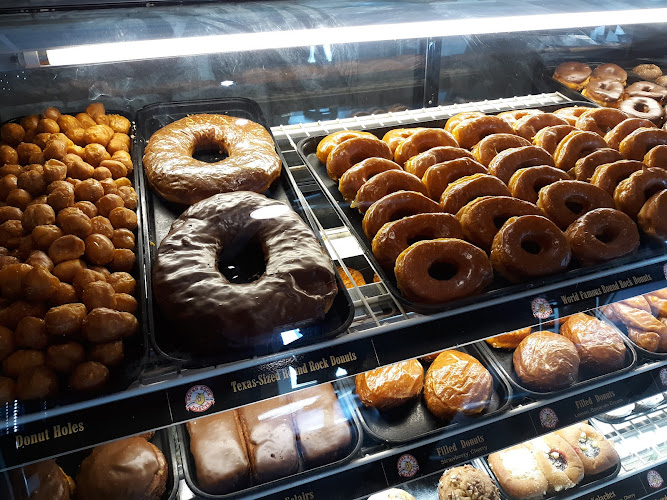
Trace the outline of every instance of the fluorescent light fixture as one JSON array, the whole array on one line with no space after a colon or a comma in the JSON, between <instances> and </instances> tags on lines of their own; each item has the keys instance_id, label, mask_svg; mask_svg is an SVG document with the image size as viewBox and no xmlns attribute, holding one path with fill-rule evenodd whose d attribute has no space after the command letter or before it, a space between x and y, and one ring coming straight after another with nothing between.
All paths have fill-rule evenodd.
<instances>
[{"instance_id":1,"label":"fluorescent light fixture","mask_svg":"<svg viewBox=\"0 0 667 500\"><path fill-rule=\"evenodd\" d=\"M80 65L220 53L232 53L319 45L366 42L433 37L452 36L562 29L606 25L627 25L665 22L667 18L667 8L625 10L474 18L342 27L220 35L94 44L50 49L46 50L46 61L39 60L39 64L54 66ZM24 55L25 64L30 65L28 61L34 59Z\"/></svg>"}]
</instances>

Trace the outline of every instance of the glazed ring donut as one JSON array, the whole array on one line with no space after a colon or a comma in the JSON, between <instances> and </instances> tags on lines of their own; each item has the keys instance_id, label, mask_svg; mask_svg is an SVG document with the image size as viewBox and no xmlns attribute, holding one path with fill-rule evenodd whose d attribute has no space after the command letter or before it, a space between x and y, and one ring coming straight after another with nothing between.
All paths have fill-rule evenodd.
<instances>
[{"instance_id":1,"label":"glazed ring donut","mask_svg":"<svg viewBox=\"0 0 667 500\"><path fill-rule=\"evenodd\" d=\"M584 478L584 468L580 459L572 447L561 437L555 434L548 434L529 441L539 468L547 479L548 485L548 492L554 493L558 493L575 486Z\"/></svg>"},{"instance_id":2,"label":"glazed ring donut","mask_svg":"<svg viewBox=\"0 0 667 500\"><path fill-rule=\"evenodd\" d=\"M383 158L368 158L358 163L344 173L339 180L338 188L345 200L349 201L354 199L358 191L363 185L367 181L377 174L390 170L401 170L400 166L391 160Z\"/></svg>"},{"instance_id":3,"label":"glazed ring donut","mask_svg":"<svg viewBox=\"0 0 667 500\"><path fill-rule=\"evenodd\" d=\"M513 197L535 204L538 199L538 193L544 187L560 180L571 180L570 176L563 171L555 167L544 165L519 169L512 176L508 184L509 189Z\"/></svg>"},{"instance_id":4,"label":"glazed ring donut","mask_svg":"<svg viewBox=\"0 0 667 500\"><path fill-rule=\"evenodd\" d=\"M659 168L652 167L635 172L626 179L619 183L614 193L614 200L617 208L636 220L639 212L643 206L651 196L657 192L667 188L667 170Z\"/></svg>"},{"instance_id":5,"label":"glazed ring donut","mask_svg":"<svg viewBox=\"0 0 667 500\"><path fill-rule=\"evenodd\" d=\"M466 149L470 149L486 136L498 133L513 133L511 126L504 120L495 116L482 116L461 122L453 131L454 138L457 140L459 146Z\"/></svg>"},{"instance_id":6,"label":"glazed ring donut","mask_svg":"<svg viewBox=\"0 0 667 500\"><path fill-rule=\"evenodd\" d=\"M665 112L662 106L654 99L643 97L629 97L619 104L619 109L631 117L633 117L648 120L659 126L663 123Z\"/></svg>"},{"instance_id":7,"label":"glazed ring donut","mask_svg":"<svg viewBox=\"0 0 667 500\"><path fill-rule=\"evenodd\" d=\"M579 218L570 225L564 233L570 245L574 258L583 266L593 265L604 262L633 253L639 248L639 235L636 224L624 213L614 209L606 208L601 208L590 211Z\"/></svg>"},{"instance_id":8,"label":"glazed ring donut","mask_svg":"<svg viewBox=\"0 0 667 500\"><path fill-rule=\"evenodd\" d=\"M575 451L582 462L585 475L589 476L599 474L610 469L618 464L620 460L619 455L611 444L606 440L604 436L588 424L580 423L555 431L555 433L564 439Z\"/></svg>"},{"instance_id":9,"label":"glazed ring donut","mask_svg":"<svg viewBox=\"0 0 667 500\"><path fill-rule=\"evenodd\" d=\"M525 146L517 148L511 148L501 152L493 159L489 165L489 172L497 177L505 183L509 181L511 177L517 170L522 168L541 165L554 166L554 159L547 151L537 146Z\"/></svg>"},{"instance_id":10,"label":"glazed ring donut","mask_svg":"<svg viewBox=\"0 0 667 500\"><path fill-rule=\"evenodd\" d=\"M570 125L575 126L576 120L585 112L591 109L590 107L578 106L573 106L571 107L565 107L554 111L553 114L554 114L566 120Z\"/></svg>"},{"instance_id":11,"label":"glazed ring donut","mask_svg":"<svg viewBox=\"0 0 667 500\"><path fill-rule=\"evenodd\" d=\"M416 126L415 128L403 128L393 129L389 131L383 136L382 141L386 143L389 147L393 154L399 145L399 144L417 132L424 129Z\"/></svg>"},{"instance_id":12,"label":"glazed ring donut","mask_svg":"<svg viewBox=\"0 0 667 500\"><path fill-rule=\"evenodd\" d=\"M370 207L374 203L385 196L394 192L401 191L412 191L427 195L426 187L417 176L401 170L389 170L378 174L364 184L359 190L351 206L358 209L361 214L365 213Z\"/></svg>"},{"instance_id":13,"label":"glazed ring donut","mask_svg":"<svg viewBox=\"0 0 667 500\"><path fill-rule=\"evenodd\" d=\"M626 158L641 161L652 148L659 145L667 145L667 130L651 128L639 128L624 138L619 145L619 150Z\"/></svg>"},{"instance_id":14,"label":"glazed ring donut","mask_svg":"<svg viewBox=\"0 0 667 500\"><path fill-rule=\"evenodd\" d=\"M439 213L422 213L416 215L405 217L396 221L385 224L377 233L372 241L372 251L379 264L385 269L393 271L397 257L414 242L420 240L429 240L441 238L454 238L463 239L463 234L458 219L451 214Z\"/></svg>"},{"instance_id":15,"label":"glazed ring donut","mask_svg":"<svg viewBox=\"0 0 667 500\"><path fill-rule=\"evenodd\" d=\"M474 159L474 156L468 151L464 149L455 147L435 147L417 155L407 160L404 166L405 170L423 179L424 174L428 168L436 164L460 158L467 158Z\"/></svg>"},{"instance_id":16,"label":"glazed ring donut","mask_svg":"<svg viewBox=\"0 0 667 500\"><path fill-rule=\"evenodd\" d=\"M612 63L606 63L597 66L593 71L590 78L597 78L608 79L618 81L625 85L627 80L627 73L624 69L617 65Z\"/></svg>"},{"instance_id":17,"label":"glazed ring donut","mask_svg":"<svg viewBox=\"0 0 667 500\"><path fill-rule=\"evenodd\" d=\"M349 139L361 137L378 138L371 133L363 131L343 130L328 135L321 140L318 144L316 152L317 159L323 164L326 164L329 155L333 149L341 143Z\"/></svg>"},{"instance_id":18,"label":"glazed ring donut","mask_svg":"<svg viewBox=\"0 0 667 500\"><path fill-rule=\"evenodd\" d=\"M486 137L476 144L472 150L474 157L483 165L487 167L494 157L501 152L510 148L514 148L532 145L529 141L518 135L503 133L501 134L493 134Z\"/></svg>"},{"instance_id":19,"label":"glazed ring donut","mask_svg":"<svg viewBox=\"0 0 667 500\"><path fill-rule=\"evenodd\" d=\"M252 192L236 192L215 195L190 207L172 224L170 232L160 243L153 271L153 294L163 314L194 345L207 351L232 345L252 346L267 342L274 337L276 328L323 318L331 306L337 292L335 271L330 260L311 231L296 213L283 203ZM265 272L255 281L239 285L230 282L218 269L218 260L223 250L240 251L239 244L251 237L262 247L265 255Z\"/></svg>"},{"instance_id":20,"label":"glazed ring donut","mask_svg":"<svg viewBox=\"0 0 667 500\"><path fill-rule=\"evenodd\" d=\"M455 115L448 119L443 129L453 134L454 129L461 123L464 121L479 117L485 116L485 114L481 112L473 111L468 112L462 112Z\"/></svg>"},{"instance_id":21,"label":"glazed ring donut","mask_svg":"<svg viewBox=\"0 0 667 500\"><path fill-rule=\"evenodd\" d=\"M575 126L581 130L593 132L599 135L604 136L607 132L629 117L626 114L614 108L593 108L582 114L576 121Z\"/></svg>"},{"instance_id":22,"label":"glazed ring donut","mask_svg":"<svg viewBox=\"0 0 667 500\"><path fill-rule=\"evenodd\" d=\"M607 145L602 137L594 132L580 131L573 131L566 136L559 144L554 155L555 166L563 170L567 171L574 167L578 159L588 155L593 151L598 149L607 148Z\"/></svg>"},{"instance_id":23,"label":"glazed ring donut","mask_svg":"<svg viewBox=\"0 0 667 500\"><path fill-rule=\"evenodd\" d=\"M646 81L639 81L628 86L625 90L625 94L629 97L639 97L653 99L659 103L664 104L667 97L667 88L652 82Z\"/></svg>"},{"instance_id":24,"label":"glazed ring donut","mask_svg":"<svg viewBox=\"0 0 667 500\"><path fill-rule=\"evenodd\" d=\"M337 180L348 170L358 163L368 158L375 157L389 159L393 158L390 148L383 142L376 138L360 137L345 140L334 148L330 153L327 160L326 165L327 172L331 179Z\"/></svg>"},{"instance_id":25,"label":"glazed ring donut","mask_svg":"<svg viewBox=\"0 0 667 500\"><path fill-rule=\"evenodd\" d=\"M510 281L516 282L557 273L565 270L569 264L571 256L570 247L563 233L555 224L545 217L536 215L525 215L508 219L495 236L491 248L490 258L495 270Z\"/></svg>"},{"instance_id":26,"label":"glazed ring donut","mask_svg":"<svg viewBox=\"0 0 667 500\"><path fill-rule=\"evenodd\" d=\"M183 204L191 204L221 192L240 191L264 192L280 174L282 164L271 136L263 126L248 120L224 115L201 114L189 116L169 124L154 133L146 146L143 161L147 177L152 187L167 200ZM192 154L197 148L216 147L230 155L222 161L210 163L193 159Z\"/></svg>"},{"instance_id":27,"label":"glazed ring donut","mask_svg":"<svg viewBox=\"0 0 667 500\"><path fill-rule=\"evenodd\" d=\"M658 145L649 150L644 157L643 162L646 166L651 167L657 167L667 169L667 145Z\"/></svg>"},{"instance_id":28,"label":"glazed ring donut","mask_svg":"<svg viewBox=\"0 0 667 500\"><path fill-rule=\"evenodd\" d=\"M442 129L427 128L416 132L399 144L394 153L394 160L400 165L404 165L407 160L434 147L458 147L458 144L451 134Z\"/></svg>"},{"instance_id":29,"label":"glazed ring donut","mask_svg":"<svg viewBox=\"0 0 667 500\"><path fill-rule=\"evenodd\" d=\"M527 116L539 114L543 114L544 112L540 110L534 109L522 109L520 110L515 110L502 112L497 114L496 116L506 121L509 125L513 127L516 122Z\"/></svg>"},{"instance_id":30,"label":"glazed ring donut","mask_svg":"<svg viewBox=\"0 0 667 500\"><path fill-rule=\"evenodd\" d=\"M505 221L512 217L524 215L542 215L540 209L533 204L519 199L505 196L485 196L476 199L464 206L456 215L460 223L465 239L486 251L490 251L493 240L498 231Z\"/></svg>"},{"instance_id":31,"label":"glazed ring donut","mask_svg":"<svg viewBox=\"0 0 667 500\"><path fill-rule=\"evenodd\" d=\"M533 138L533 144L546 150L549 154L553 155L555 152L560 141L571 132L577 130L574 126L567 124L569 125L559 125L542 128Z\"/></svg>"},{"instance_id":32,"label":"glazed ring donut","mask_svg":"<svg viewBox=\"0 0 667 500\"><path fill-rule=\"evenodd\" d=\"M617 81L613 80L597 78L591 78L587 86L583 89L582 94L589 99L602 106L609 107L615 107L623 96L624 88L623 84Z\"/></svg>"},{"instance_id":33,"label":"glazed ring donut","mask_svg":"<svg viewBox=\"0 0 667 500\"><path fill-rule=\"evenodd\" d=\"M631 174L644 168L644 163L634 160L620 160L615 162L598 166L591 178L590 183L606 191L613 196L616 188L621 181L629 177Z\"/></svg>"},{"instance_id":34,"label":"glazed ring donut","mask_svg":"<svg viewBox=\"0 0 667 500\"><path fill-rule=\"evenodd\" d=\"M543 128L561 125L568 125L568 122L564 119L552 113L544 113L540 114L526 116L514 123L513 128L516 134L527 139L532 141L536 134Z\"/></svg>"},{"instance_id":35,"label":"glazed ring donut","mask_svg":"<svg viewBox=\"0 0 667 500\"><path fill-rule=\"evenodd\" d=\"M438 203L419 193L410 191L400 191L388 195L379 200L371 206L365 214L362 221L362 227L367 238L371 240L384 224L400 219L400 218L421 213L439 213L443 211Z\"/></svg>"},{"instance_id":36,"label":"glazed ring donut","mask_svg":"<svg viewBox=\"0 0 667 500\"><path fill-rule=\"evenodd\" d=\"M461 178L479 173L484 174L488 174L488 170L481 164L469 158L461 158L445 162L434 165L427 170L422 180L427 190L427 195L431 198L439 201L443 193L449 184Z\"/></svg>"},{"instance_id":37,"label":"glazed ring donut","mask_svg":"<svg viewBox=\"0 0 667 500\"><path fill-rule=\"evenodd\" d=\"M485 174L475 174L473 175L464 177L449 184L441 196L440 201L441 211L449 213L455 214L468 203L481 196L510 196L510 193L506 185L499 178Z\"/></svg>"},{"instance_id":38,"label":"glazed ring donut","mask_svg":"<svg viewBox=\"0 0 667 500\"><path fill-rule=\"evenodd\" d=\"M568 173L573 179L586 182L590 182L590 180L597 167L603 164L610 163L625 159L616 149L606 148L602 148L591 153L576 161L574 168L570 169Z\"/></svg>"},{"instance_id":39,"label":"glazed ring donut","mask_svg":"<svg viewBox=\"0 0 667 500\"><path fill-rule=\"evenodd\" d=\"M454 238L446 238L414 243L401 253L397 258L394 270L398 286L405 297L416 302L437 304L481 293L493 280L493 269L485 252L470 243Z\"/></svg>"},{"instance_id":40,"label":"glazed ring donut","mask_svg":"<svg viewBox=\"0 0 667 500\"><path fill-rule=\"evenodd\" d=\"M638 225L644 233L649 236L663 241L667 240L667 190L663 190L652 195L644 205L638 214L637 219Z\"/></svg>"},{"instance_id":41,"label":"glazed ring donut","mask_svg":"<svg viewBox=\"0 0 667 500\"><path fill-rule=\"evenodd\" d=\"M579 217L592 210L599 208L614 208L614 201L609 193L595 186L584 182L563 180L551 184L540 189L537 205L544 213L550 219L560 228L564 230Z\"/></svg>"},{"instance_id":42,"label":"glazed ring donut","mask_svg":"<svg viewBox=\"0 0 667 500\"><path fill-rule=\"evenodd\" d=\"M621 141L631 133L639 128L656 128L656 125L652 122L648 120L639 118L628 118L620 123L606 134L604 137L606 143L608 144L609 148L618 149Z\"/></svg>"}]
</instances>

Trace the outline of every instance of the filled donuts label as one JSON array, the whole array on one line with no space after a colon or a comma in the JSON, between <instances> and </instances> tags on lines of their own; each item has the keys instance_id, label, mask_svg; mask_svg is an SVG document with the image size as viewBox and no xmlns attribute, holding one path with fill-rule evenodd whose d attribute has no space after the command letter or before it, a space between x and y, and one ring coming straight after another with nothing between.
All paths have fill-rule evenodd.
<instances>
[{"instance_id":1,"label":"filled donuts label","mask_svg":"<svg viewBox=\"0 0 667 500\"><path fill-rule=\"evenodd\" d=\"M554 429L558 424L559 420L557 415L555 411L550 408L544 408L539 412L539 417L540 423L543 428L550 429Z\"/></svg>"},{"instance_id":2,"label":"filled donuts label","mask_svg":"<svg viewBox=\"0 0 667 500\"><path fill-rule=\"evenodd\" d=\"M539 297L534 299L531 303L532 314L535 318L543 320L549 318L553 314L553 310L548 301L543 298Z\"/></svg>"},{"instance_id":3,"label":"filled donuts label","mask_svg":"<svg viewBox=\"0 0 667 500\"><path fill-rule=\"evenodd\" d=\"M419 466L418 462L414 456L410 454L405 454L400 456L397 463L398 474L402 477L407 478L411 478L415 476L419 470Z\"/></svg>"},{"instance_id":4,"label":"filled donuts label","mask_svg":"<svg viewBox=\"0 0 667 500\"><path fill-rule=\"evenodd\" d=\"M212 391L208 386L202 385L194 385L186 392L185 401L185 407L187 411L200 412L204 412L214 405L215 399Z\"/></svg>"}]
</instances>

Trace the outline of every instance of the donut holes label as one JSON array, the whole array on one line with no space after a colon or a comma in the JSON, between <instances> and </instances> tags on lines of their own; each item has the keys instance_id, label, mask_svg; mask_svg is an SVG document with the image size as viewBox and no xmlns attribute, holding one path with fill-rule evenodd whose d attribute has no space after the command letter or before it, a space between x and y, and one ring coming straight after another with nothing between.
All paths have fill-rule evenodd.
<instances>
[{"instance_id":1,"label":"donut holes label","mask_svg":"<svg viewBox=\"0 0 667 500\"><path fill-rule=\"evenodd\" d=\"M411 478L415 476L419 470L419 466L418 462L414 456L410 454L405 454L400 456L397 463L398 474L402 477L407 478Z\"/></svg>"},{"instance_id":2,"label":"donut holes label","mask_svg":"<svg viewBox=\"0 0 667 500\"><path fill-rule=\"evenodd\" d=\"M650 487L654 489L658 489L662 487L664 483L662 476L658 472L654 470L650 470L647 474L647 481Z\"/></svg>"},{"instance_id":3,"label":"donut holes label","mask_svg":"<svg viewBox=\"0 0 667 500\"><path fill-rule=\"evenodd\" d=\"M542 409L539 414L540 423L543 428L550 429L554 429L557 425L559 420L557 415L553 409L547 407Z\"/></svg>"},{"instance_id":4,"label":"donut holes label","mask_svg":"<svg viewBox=\"0 0 667 500\"><path fill-rule=\"evenodd\" d=\"M185 401L185 407L187 411L199 412L203 412L209 409L215 402L214 396L212 391L208 386L202 385L194 385L186 392Z\"/></svg>"},{"instance_id":5,"label":"donut holes label","mask_svg":"<svg viewBox=\"0 0 667 500\"><path fill-rule=\"evenodd\" d=\"M532 313L535 318L543 320L549 318L553 314L553 310L548 301L541 297L539 297L532 300L531 305Z\"/></svg>"}]
</instances>

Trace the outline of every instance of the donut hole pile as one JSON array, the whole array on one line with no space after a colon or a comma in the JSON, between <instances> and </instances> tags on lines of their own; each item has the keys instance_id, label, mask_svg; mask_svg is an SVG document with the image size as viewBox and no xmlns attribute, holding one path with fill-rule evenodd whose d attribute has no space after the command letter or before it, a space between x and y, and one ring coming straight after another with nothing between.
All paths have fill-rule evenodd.
<instances>
[{"instance_id":1,"label":"donut hole pile","mask_svg":"<svg viewBox=\"0 0 667 500\"><path fill-rule=\"evenodd\" d=\"M130 121L123 116L106 113L102 103L94 103L77 116L62 114L55 108L48 108L40 115L25 116L17 123L7 123L1 127L0 170L0 357L3 366L0 381L0 401L48 399L68 391L94 394L109 384L111 369L122 364L125 358L125 339L134 335L138 328L135 278L129 273L134 269L138 197L128 176L134 171L130 155Z\"/></svg>"},{"instance_id":2,"label":"donut hole pile","mask_svg":"<svg viewBox=\"0 0 667 500\"><path fill-rule=\"evenodd\" d=\"M639 232L665 242L667 236L667 197L667 133L648 120L630 117L620 109L572 107L547 113L537 110L516 110L491 116L478 112L463 112L449 119L443 129L418 127L389 130L381 139L367 132L343 131L330 134L319 143L316 154L334 180L338 180L341 195L363 214L362 225L379 265L394 274L399 288L406 298L422 303L442 303L482 292L490 285L494 272L513 283L564 272L573 260L582 267L633 254L639 247ZM454 252L466 258L455 260Z\"/></svg>"}]
</instances>

